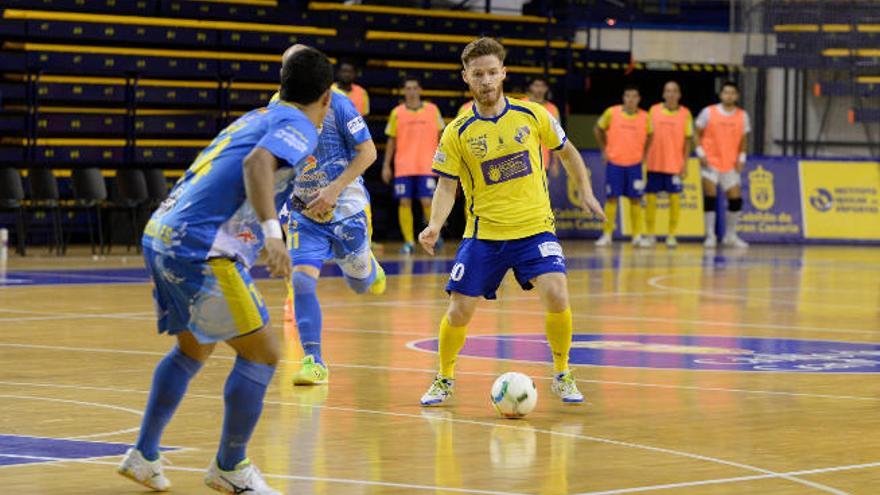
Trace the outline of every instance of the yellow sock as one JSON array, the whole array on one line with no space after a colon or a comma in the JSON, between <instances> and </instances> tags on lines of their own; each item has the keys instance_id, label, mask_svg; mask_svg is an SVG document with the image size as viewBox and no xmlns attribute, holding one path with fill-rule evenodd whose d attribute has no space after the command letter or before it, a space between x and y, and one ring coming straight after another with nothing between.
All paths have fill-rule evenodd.
<instances>
[{"instance_id":1,"label":"yellow sock","mask_svg":"<svg viewBox=\"0 0 880 495\"><path fill-rule=\"evenodd\" d=\"M657 198L656 194L646 194L646 208L645 215L646 231L648 235L653 236L655 235L655 230L657 206Z\"/></svg>"},{"instance_id":2,"label":"yellow sock","mask_svg":"<svg viewBox=\"0 0 880 495\"><path fill-rule=\"evenodd\" d=\"M373 228L372 221L372 216L371 205L367 204L365 211L366 220L367 226L367 233L368 239L372 239Z\"/></svg>"},{"instance_id":3,"label":"yellow sock","mask_svg":"<svg viewBox=\"0 0 880 495\"><path fill-rule=\"evenodd\" d=\"M617 214L618 202L617 198L607 198L605 205L605 211L606 219L604 225L604 233L610 235L613 233Z\"/></svg>"},{"instance_id":4,"label":"yellow sock","mask_svg":"<svg viewBox=\"0 0 880 495\"><path fill-rule=\"evenodd\" d=\"M432 211L431 206L423 206L423 212L425 226L426 225L430 223L431 213Z\"/></svg>"},{"instance_id":5,"label":"yellow sock","mask_svg":"<svg viewBox=\"0 0 880 495\"><path fill-rule=\"evenodd\" d=\"M642 233L642 227L641 223L642 217L642 210L640 198L630 198L630 216L632 235L634 238Z\"/></svg>"},{"instance_id":6,"label":"yellow sock","mask_svg":"<svg viewBox=\"0 0 880 495\"><path fill-rule=\"evenodd\" d=\"M466 326L461 326L457 327L451 325L445 314L440 323L439 344L440 374L448 378L454 378L454 368L458 354L465 342L466 338Z\"/></svg>"},{"instance_id":7,"label":"yellow sock","mask_svg":"<svg viewBox=\"0 0 880 495\"><path fill-rule=\"evenodd\" d=\"M545 325L546 335L552 352L555 372L560 373L568 370L569 353L572 339L572 315L570 307L562 312L556 313L547 313L545 319Z\"/></svg>"},{"instance_id":8,"label":"yellow sock","mask_svg":"<svg viewBox=\"0 0 880 495\"><path fill-rule=\"evenodd\" d=\"M681 203L681 194L670 194L669 197L670 204L669 213L669 235L674 236L677 229L679 219Z\"/></svg>"},{"instance_id":9,"label":"yellow sock","mask_svg":"<svg viewBox=\"0 0 880 495\"><path fill-rule=\"evenodd\" d=\"M399 205L398 210L398 214L400 227L405 243L414 244L414 224L412 207L410 206Z\"/></svg>"}]
</instances>

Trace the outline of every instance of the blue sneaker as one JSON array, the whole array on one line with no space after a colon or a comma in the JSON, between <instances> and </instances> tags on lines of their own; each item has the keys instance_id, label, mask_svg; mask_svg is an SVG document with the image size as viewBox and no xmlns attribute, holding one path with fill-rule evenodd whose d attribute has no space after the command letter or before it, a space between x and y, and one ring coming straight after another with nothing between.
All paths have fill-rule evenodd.
<instances>
[{"instance_id":1,"label":"blue sneaker","mask_svg":"<svg viewBox=\"0 0 880 495\"><path fill-rule=\"evenodd\" d=\"M415 249L413 244L407 242L402 246L400 250L400 254L408 255L412 255L414 253Z\"/></svg>"}]
</instances>

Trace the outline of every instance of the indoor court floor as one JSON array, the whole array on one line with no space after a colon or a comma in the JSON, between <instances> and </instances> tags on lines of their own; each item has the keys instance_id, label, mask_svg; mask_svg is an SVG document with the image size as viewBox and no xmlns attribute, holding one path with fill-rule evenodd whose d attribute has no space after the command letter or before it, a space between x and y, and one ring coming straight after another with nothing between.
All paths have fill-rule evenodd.
<instances>
[{"instance_id":1,"label":"indoor court floor","mask_svg":"<svg viewBox=\"0 0 880 495\"><path fill-rule=\"evenodd\" d=\"M576 335L571 359L587 404L566 407L549 396L550 352L543 338L543 316L537 299L507 278L497 301L481 303L458 367L456 395L448 407L424 409L417 404L435 372L436 327L446 306L444 288L455 242L439 258L380 256L390 275L387 295L366 297L352 294L339 277L325 277L318 286L324 310L324 355L331 369L330 385L295 389L290 383L302 351L290 340L248 453L276 488L290 494L748 494L880 494L880 251L877 247L779 246L709 252L695 244L641 251L625 244L601 251L585 241L566 243ZM173 339L156 334L150 288L138 254L94 260L82 250L63 258L47 257L34 248L26 259L11 257L0 281L0 480L2 493L51 494L138 494L145 490L113 472L125 449L135 440L155 364L173 344ZM175 494L209 493L200 480L218 443L223 404L222 388L231 364L231 350L221 347L195 380L163 439ZM498 420L489 404L489 388L496 376L512 369L534 377L540 390L537 409L523 420ZM280 280L260 279L258 284L280 329L285 288Z\"/></svg>"}]
</instances>

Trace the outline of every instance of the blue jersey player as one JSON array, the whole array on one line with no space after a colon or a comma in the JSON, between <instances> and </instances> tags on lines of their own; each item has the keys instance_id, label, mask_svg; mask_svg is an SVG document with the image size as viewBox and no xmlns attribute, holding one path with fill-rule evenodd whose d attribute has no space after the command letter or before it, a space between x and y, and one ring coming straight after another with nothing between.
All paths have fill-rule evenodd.
<instances>
[{"instance_id":1,"label":"blue jersey player","mask_svg":"<svg viewBox=\"0 0 880 495\"><path fill-rule=\"evenodd\" d=\"M322 314L316 292L321 265L332 258L341 269L349 286L357 293L382 294L385 289L385 273L371 252L366 210L370 200L361 175L376 160L376 149L366 124L350 99L335 89L331 96L330 110L324 120L315 154L298 167L289 206L289 243L293 272L290 288L298 332L305 356L300 369L293 379L295 385L325 384L330 376L321 354Z\"/></svg>"},{"instance_id":2,"label":"blue jersey player","mask_svg":"<svg viewBox=\"0 0 880 495\"><path fill-rule=\"evenodd\" d=\"M294 179L318 144L318 128L329 109L332 66L326 56L310 47L298 46L282 65L280 103L249 112L222 131L198 157L149 221L143 238L144 260L154 282L159 331L177 336L177 346L157 365L137 444L126 455L118 469L119 473L154 490L168 490L170 483L163 473L159 450L160 436L184 396L188 383L211 354L217 342L226 342L238 354L224 388L225 412L219 449L204 478L208 487L224 493L276 494L246 456L246 447L261 413L264 396L282 352L279 335L269 324L267 309L248 272L262 248L271 275L289 277L291 266L277 213L291 194Z\"/></svg>"}]
</instances>

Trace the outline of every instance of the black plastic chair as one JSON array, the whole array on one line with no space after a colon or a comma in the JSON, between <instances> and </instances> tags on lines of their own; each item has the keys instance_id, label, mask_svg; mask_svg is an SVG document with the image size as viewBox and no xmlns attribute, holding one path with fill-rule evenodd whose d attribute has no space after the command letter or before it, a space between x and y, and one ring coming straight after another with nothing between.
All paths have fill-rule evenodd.
<instances>
[{"instance_id":1,"label":"black plastic chair","mask_svg":"<svg viewBox=\"0 0 880 495\"><path fill-rule=\"evenodd\" d=\"M167 196L169 191L168 182L164 174L164 170L156 168L151 168L144 171L147 186L149 207L151 211L155 210Z\"/></svg>"},{"instance_id":2,"label":"black plastic chair","mask_svg":"<svg viewBox=\"0 0 880 495\"><path fill-rule=\"evenodd\" d=\"M119 169L116 174L116 196L113 201L116 207L127 212L131 234L131 244L127 245L128 250L133 244L140 253L140 235L142 231L140 210L147 202L149 198L147 183L143 170L137 169Z\"/></svg>"},{"instance_id":3,"label":"black plastic chair","mask_svg":"<svg viewBox=\"0 0 880 495\"><path fill-rule=\"evenodd\" d=\"M9 211L13 211L17 213L16 222L16 252L23 257L26 254L25 243L24 210L23 201L25 197L21 176L18 170L14 168L8 167L6 168L0 168L0 210Z\"/></svg>"},{"instance_id":4,"label":"black plastic chair","mask_svg":"<svg viewBox=\"0 0 880 495\"><path fill-rule=\"evenodd\" d=\"M98 168L86 168L82 169L74 169L72 175L73 192L75 202L73 207L85 210L87 221L92 254L96 254L95 233L92 220L94 214L97 231L99 253L104 254L104 242L101 205L107 198L107 190L104 178Z\"/></svg>"},{"instance_id":5,"label":"black plastic chair","mask_svg":"<svg viewBox=\"0 0 880 495\"><path fill-rule=\"evenodd\" d=\"M28 180L31 199L34 206L47 212L50 217L52 225L52 234L50 238L50 254L53 250L60 256L63 252L63 232L61 222L60 197L57 180L52 170L47 168L31 168L28 173Z\"/></svg>"}]
</instances>

